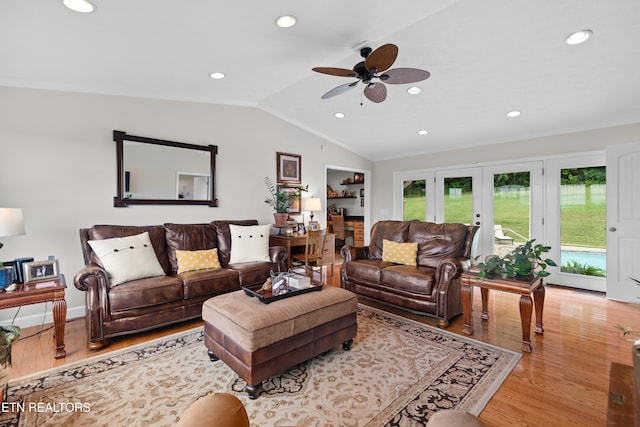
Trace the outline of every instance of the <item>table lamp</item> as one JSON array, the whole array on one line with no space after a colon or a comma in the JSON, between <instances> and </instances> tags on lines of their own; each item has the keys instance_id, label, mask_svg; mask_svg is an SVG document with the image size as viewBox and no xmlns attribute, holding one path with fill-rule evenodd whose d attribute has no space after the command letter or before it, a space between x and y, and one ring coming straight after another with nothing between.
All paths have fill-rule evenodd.
<instances>
[{"instance_id":1,"label":"table lamp","mask_svg":"<svg viewBox=\"0 0 640 427\"><path fill-rule=\"evenodd\" d=\"M25 234L23 215L22 209L16 208L0 208L0 237L5 237L21 235ZM0 249L4 245L0 242Z\"/></svg>"},{"instance_id":2,"label":"table lamp","mask_svg":"<svg viewBox=\"0 0 640 427\"><path fill-rule=\"evenodd\" d=\"M310 211L310 221L314 222L313 221L314 214L313 211L317 210L321 210L321 200L318 198L311 197L309 198L304 198L303 201L303 210L308 211Z\"/></svg>"}]
</instances>

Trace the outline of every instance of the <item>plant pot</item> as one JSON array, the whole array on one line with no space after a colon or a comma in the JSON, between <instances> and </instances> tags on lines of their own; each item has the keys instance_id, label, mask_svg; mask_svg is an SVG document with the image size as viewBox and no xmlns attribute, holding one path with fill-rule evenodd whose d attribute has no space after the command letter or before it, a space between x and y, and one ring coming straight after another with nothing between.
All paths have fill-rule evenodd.
<instances>
[{"instance_id":1,"label":"plant pot","mask_svg":"<svg viewBox=\"0 0 640 427\"><path fill-rule=\"evenodd\" d=\"M13 267L0 267L0 289L3 289L7 287L13 283Z\"/></svg>"},{"instance_id":2,"label":"plant pot","mask_svg":"<svg viewBox=\"0 0 640 427\"><path fill-rule=\"evenodd\" d=\"M288 213L274 213L273 216L274 214L275 225L279 226L283 226L286 225L286 221L288 217Z\"/></svg>"}]
</instances>

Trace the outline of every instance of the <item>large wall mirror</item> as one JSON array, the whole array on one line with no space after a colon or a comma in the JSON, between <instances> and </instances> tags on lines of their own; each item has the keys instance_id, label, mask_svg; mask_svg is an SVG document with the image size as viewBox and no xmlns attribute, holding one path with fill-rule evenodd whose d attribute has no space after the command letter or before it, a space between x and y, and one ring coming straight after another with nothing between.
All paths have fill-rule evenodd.
<instances>
[{"instance_id":1,"label":"large wall mirror","mask_svg":"<svg viewBox=\"0 0 640 427\"><path fill-rule=\"evenodd\" d=\"M134 204L176 204L217 206L215 195L215 160L218 146L210 145L200 145L129 135L124 132L113 130L113 138L116 143L117 169L117 194L114 198L114 207L124 207Z\"/></svg>"}]
</instances>

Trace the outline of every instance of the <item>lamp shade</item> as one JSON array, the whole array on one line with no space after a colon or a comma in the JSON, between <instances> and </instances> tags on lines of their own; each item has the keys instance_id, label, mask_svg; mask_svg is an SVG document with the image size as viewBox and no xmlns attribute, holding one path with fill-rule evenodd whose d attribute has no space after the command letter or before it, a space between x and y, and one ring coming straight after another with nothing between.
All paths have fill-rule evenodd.
<instances>
[{"instance_id":1,"label":"lamp shade","mask_svg":"<svg viewBox=\"0 0 640 427\"><path fill-rule=\"evenodd\" d=\"M303 201L303 210L306 211L316 211L321 210L321 200L318 198L310 197L312 198L304 198Z\"/></svg>"},{"instance_id":2,"label":"lamp shade","mask_svg":"<svg viewBox=\"0 0 640 427\"><path fill-rule=\"evenodd\" d=\"M25 232L22 209L16 208L0 208L0 237L23 235Z\"/></svg>"}]
</instances>

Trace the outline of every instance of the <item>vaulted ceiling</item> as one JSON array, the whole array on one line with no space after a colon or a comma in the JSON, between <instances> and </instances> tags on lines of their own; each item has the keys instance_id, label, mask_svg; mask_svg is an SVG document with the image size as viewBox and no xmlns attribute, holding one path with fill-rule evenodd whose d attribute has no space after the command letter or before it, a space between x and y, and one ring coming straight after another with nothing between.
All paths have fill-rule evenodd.
<instances>
[{"instance_id":1,"label":"vaulted ceiling","mask_svg":"<svg viewBox=\"0 0 640 427\"><path fill-rule=\"evenodd\" d=\"M332 0L312 1L126 0L92 0L98 9L86 15L65 9L60 0L0 1L0 85L38 88L257 107L375 161L412 155L617 125L640 122L640 0L572 0L550 1L500 0L410 0L351 2ZM407 94L409 84L389 85L387 100L376 105L362 96L362 86L326 100L319 99L328 90L356 79L314 73L313 66L351 68L362 59L358 51L364 46L375 48L387 43L397 44L400 52L393 67L411 67L429 70L431 77L414 85L422 89L418 95ZM589 28L594 34L588 42L570 47L564 40L571 32ZM285 30L274 25L276 17L286 14L295 15L298 24ZM215 81L208 76L213 71L223 72L226 78ZM507 111L520 110L522 115L509 119ZM336 112L344 113L345 118L334 118Z\"/></svg>"}]
</instances>

